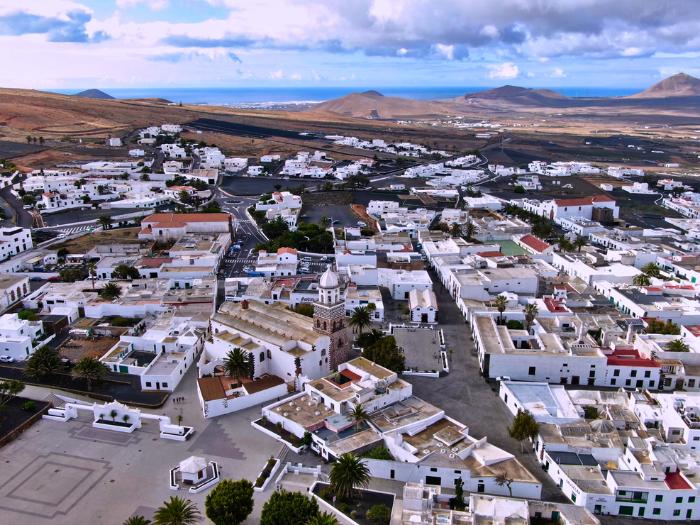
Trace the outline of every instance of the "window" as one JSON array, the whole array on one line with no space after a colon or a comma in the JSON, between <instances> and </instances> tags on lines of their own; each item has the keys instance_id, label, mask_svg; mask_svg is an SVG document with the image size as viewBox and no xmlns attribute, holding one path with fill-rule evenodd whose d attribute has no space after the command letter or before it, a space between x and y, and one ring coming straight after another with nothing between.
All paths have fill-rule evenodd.
<instances>
[{"instance_id":1,"label":"window","mask_svg":"<svg viewBox=\"0 0 700 525\"><path fill-rule=\"evenodd\" d=\"M630 506L620 506L619 509L619 513L620 515L631 516L633 515L634 507Z\"/></svg>"},{"instance_id":2,"label":"window","mask_svg":"<svg viewBox=\"0 0 700 525\"><path fill-rule=\"evenodd\" d=\"M651 376L651 371L645 371L644 376L646 378L650 378Z\"/></svg>"},{"instance_id":3,"label":"window","mask_svg":"<svg viewBox=\"0 0 700 525\"><path fill-rule=\"evenodd\" d=\"M162 382L162 386L165 388L168 388L168 384L164 382L163 384Z\"/></svg>"},{"instance_id":4,"label":"window","mask_svg":"<svg viewBox=\"0 0 700 525\"><path fill-rule=\"evenodd\" d=\"M614 385L612 386L616 385L616 379L612 378L614 379L611 379L611 385Z\"/></svg>"},{"instance_id":5,"label":"window","mask_svg":"<svg viewBox=\"0 0 700 525\"><path fill-rule=\"evenodd\" d=\"M613 374L614 377L618 377L620 374L620 369L614 369Z\"/></svg>"},{"instance_id":6,"label":"window","mask_svg":"<svg viewBox=\"0 0 700 525\"><path fill-rule=\"evenodd\" d=\"M661 511L661 509L659 508L654 508L653 511L653 515L660 515Z\"/></svg>"},{"instance_id":7,"label":"window","mask_svg":"<svg viewBox=\"0 0 700 525\"><path fill-rule=\"evenodd\" d=\"M637 370L632 370L630 374L630 377L636 377L637 375Z\"/></svg>"},{"instance_id":8,"label":"window","mask_svg":"<svg viewBox=\"0 0 700 525\"><path fill-rule=\"evenodd\" d=\"M696 496L691 496L688 498L688 502L690 503L694 503L696 498L694 497Z\"/></svg>"},{"instance_id":9,"label":"window","mask_svg":"<svg viewBox=\"0 0 700 525\"><path fill-rule=\"evenodd\" d=\"M530 368L529 366L528 373L530 375L535 375L536 373L536 367L531 366Z\"/></svg>"},{"instance_id":10,"label":"window","mask_svg":"<svg viewBox=\"0 0 700 525\"><path fill-rule=\"evenodd\" d=\"M437 472L437 468L431 468L430 471L433 472Z\"/></svg>"},{"instance_id":11,"label":"window","mask_svg":"<svg viewBox=\"0 0 700 525\"><path fill-rule=\"evenodd\" d=\"M680 509L674 509L673 512L673 516L680 516Z\"/></svg>"},{"instance_id":12,"label":"window","mask_svg":"<svg viewBox=\"0 0 700 525\"><path fill-rule=\"evenodd\" d=\"M655 497L655 501L658 502L662 502L663 500L663 495L656 495Z\"/></svg>"},{"instance_id":13,"label":"window","mask_svg":"<svg viewBox=\"0 0 700 525\"><path fill-rule=\"evenodd\" d=\"M676 497L675 502L678 503L683 503L683 497L679 496L680 497Z\"/></svg>"},{"instance_id":14,"label":"window","mask_svg":"<svg viewBox=\"0 0 700 525\"><path fill-rule=\"evenodd\" d=\"M147 382L145 383L146 387L151 387L151 382Z\"/></svg>"}]
</instances>

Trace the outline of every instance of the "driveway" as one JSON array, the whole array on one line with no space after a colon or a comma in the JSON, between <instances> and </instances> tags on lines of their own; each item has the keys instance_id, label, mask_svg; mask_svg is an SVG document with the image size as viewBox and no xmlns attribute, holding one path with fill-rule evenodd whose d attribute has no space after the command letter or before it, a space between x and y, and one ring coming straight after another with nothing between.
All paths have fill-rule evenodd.
<instances>
[{"instance_id":1,"label":"driveway","mask_svg":"<svg viewBox=\"0 0 700 525\"><path fill-rule=\"evenodd\" d=\"M444 333L448 352L451 372L445 377L438 379L415 377L405 377L413 386L413 391L416 396L444 409L447 415L460 421L468 426L470 435L479 438L487 436L489 442L515 455L531 473L543 483L542 500L569 502L541 468L532 451L522 455L519 442L509 437L507 429L511 422L512 416L498 396L496 384L492 387L480 374L476 350L472 341L469 327L465 322L454 301L435 275L431 274L439 307L440 327Z\"/></svg>"}]
</instances>

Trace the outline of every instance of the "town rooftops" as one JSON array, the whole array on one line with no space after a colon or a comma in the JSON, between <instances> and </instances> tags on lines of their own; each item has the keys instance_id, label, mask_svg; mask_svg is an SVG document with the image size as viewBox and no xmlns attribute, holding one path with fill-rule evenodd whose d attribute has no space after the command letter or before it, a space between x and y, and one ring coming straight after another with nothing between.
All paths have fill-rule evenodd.
<instances>
[{"instance_id":1,"label":"town rooftops","mask_svg":"<svg viewBox=\"0 0 700 525\"><path fill-rule=\"evenodd\" d=\"M230 215L226 213L186 213L182 214L170 213L156 213L147 217L142 220L142 225L156 225L159 227L181 227L188 223L207 222L217 222L228 223L230 219Z\"/></svg>"},{"instance_id":2,"label":"town rooftops","mask_svg":"<svg viewBox=\"0 0 700 525\"><path fill-rule=\"evenodd\" d=\"M568 199L555 199L555 203L560 207L577 206L585 206L592 205L596 203L609 202L614 202L616 200L606 195L597 195L593 196L580 198Z\"/></svg>"},{"instance_id":3,"label":"town rooftops","mask_svg":"<svg viewBox=\"0 0 700 525\"><path fill-rule=\"evenodd\" d=\"M660 364L653 359L642 357L637 350L631 349L616 349L607 359L608 366L629 366L649 368L660 368Z\"/></svg>"}]
</instances>

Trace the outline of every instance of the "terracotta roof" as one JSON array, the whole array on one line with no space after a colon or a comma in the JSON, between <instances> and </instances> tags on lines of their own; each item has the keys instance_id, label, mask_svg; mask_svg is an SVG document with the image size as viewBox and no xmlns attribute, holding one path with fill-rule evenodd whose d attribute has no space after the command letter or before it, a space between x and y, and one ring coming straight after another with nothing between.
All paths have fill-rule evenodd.
<instances>
[{"instance_id":1,"label":"terracotta roof","mask_svg":"<svg viewBox=\"0 0 700 525\"><path fill-rule=\"evenodd\" d=\"M222 383L219 377L203 377L197 379L200 392L204 401L211 401L217 399L222 399L226 397L226 394Z\"/></svg>"},{"instance_id":2,"label":"terracotta roof","mask_svg":"<svg viewBox=\"0 0 700 525\"><path fill-rule=\"evenodd\" d=\"M499 257L504 255L499 251L485 251L483 252L478 252L477 255L483 257Z\"/></svg>"},{"instance_id":3,"label":"terracotta roof","mask_svg":"<svg viewBox=\"0 0 700 525\"><path fill-rule=\"evenodd\" d=\"M361 376L348 369L344 369L339 372L340 374L341 375L345 377L351 381L358 381L362 379Z\"/></svg>"},{"instance_id":4,"label":"terracotta roof","mask_svg":"<svg viewBox=\"0 0 700 525\"><path fill-rule=\"evenodd\" d=\"M292 248L286 247L282 247L277 250L277 254L279 255L287 253L290 254L297 254L297 250Z\"/></svg>"},{"instance_id":5,"label":"terracotta roof","mask_svg":"<svg viewBox=\"0 0 700 525\"><path fill-rule=\"evenodd\" d=\"M670 489L675 490L685 490L693 488L685 479L680 472L671 472L666 474L665 482Z\"/></svg>"},{"instance_id":6,"label":"terracotta roof","mask_svg":"<svg viewBox=\"0 0 700 525\"><path fill-rule=\"evenodd\" d=\"M173 259L169 257L145 257L136 262L136 265L146 268L159 268L163 264L172 262Z\"/></svg>"},{"instance_id":7,"label":"terracotta roof","mask_svg":"<svg viewBox=\"0 0 700 525\"><path fill-rule=\"evenodd\" d=\"M555 199L555 203L559 206L576 206L591 205L598 202L614 202L616 200L606 195L597 195L593 196L580 198L568 199Z\"/></svg>"},{"instance_id":8,"label":"terracotta roof","mask_svg":"<svg viewBox=\"0 0 700 525\"><path fill-rule=\"evenodd\" d=\"M685 327L693 336L698 337L700 336L700 325L686 325Z\"/></svg>"},{"instance_id":9,"label":"terracotta roof","mask_svg":"<svg viewBox=\"0 0 700 525\"><path fill-rule=\"evenodd\" d=\"M568 310L562 302L557 300L551 297L547 297L543 299L543 300L548 310L553 313L558 313L567 312Z\"/></svg>"},{"instance_id":10,"label":"terracotta roof","mask_svg":"<svg viewBox=\"0 0 700 525\"><path fill-rule=\"evenodd\" d=\"M204 222L228 222L231 216L227 213L187 213L183 214L169 213L156 213L147 217L142 220L142 225L145 223L157 223L161 226L166 227L170 224L178 226L185 223Z\"/></svg>"},{"instance_id":11,"label":"terracotta roof","mask_svg":"<svg viewBox=\"0 0 700 525\"><path fill-rule=\"evenodd\" d=\"M542 240L537 237L530 234L527 234L520 238L520 242L524 244L535 251L539 253L543 252L551 247L549 244Z\"/></svg>"},{"instance_id":12,"label":"terracotta roof","mask_svg":"<svg viewBox=\"0 0 700 525\"><path fill-rule=\"evenodd\" d=\"M273 375L265 375L258 379L251 382L246 382L243 386L246 391L249 395L283 384L285 382L277 376Z\"/></svg>"}]
</instances>

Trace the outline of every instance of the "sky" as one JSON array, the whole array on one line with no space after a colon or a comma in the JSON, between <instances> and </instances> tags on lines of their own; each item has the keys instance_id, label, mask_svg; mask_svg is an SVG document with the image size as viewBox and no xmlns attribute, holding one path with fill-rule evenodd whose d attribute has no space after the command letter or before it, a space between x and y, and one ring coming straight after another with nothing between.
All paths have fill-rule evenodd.
<instances>
[{"instance_id":1,"label":"sky","mask_svg":"<svg viewBox=\"0 0 700 525\"><path fill-rule=\"evenodd\" d=\"M700 76L700 10L697 0L133 0L0 0L0 86L42 89L183 87L490 86L509 84L537 87L597 87L642 88L679 71Z\"/></svg>"}]
</instances>

